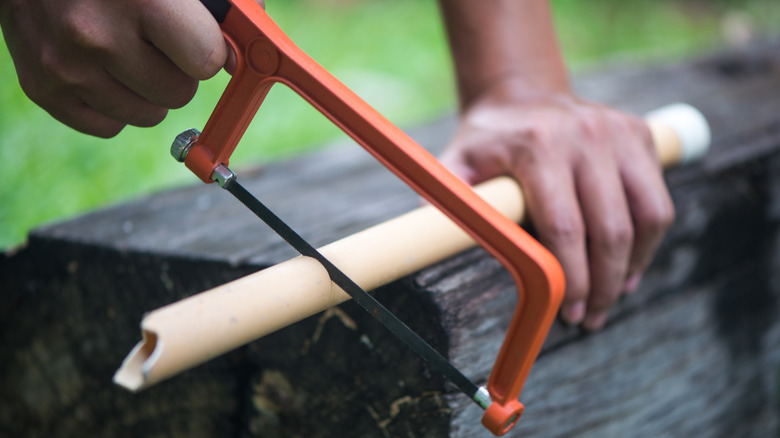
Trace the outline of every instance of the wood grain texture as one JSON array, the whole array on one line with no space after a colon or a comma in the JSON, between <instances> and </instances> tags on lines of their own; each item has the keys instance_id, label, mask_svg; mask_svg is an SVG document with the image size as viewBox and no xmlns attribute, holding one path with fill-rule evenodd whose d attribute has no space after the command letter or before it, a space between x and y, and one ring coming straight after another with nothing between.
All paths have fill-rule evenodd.
<instances>
[{"instance_id":1,"label":"wood grain texture","mask_svg":"<svg viewBox=\"0 0 780 438\"><path fill-rule=\"evenodd\" d=\"M479 424L480 412L352 302L306 320L135 396L109 384L112 374L139 336L137 326L146 311L291 257L290 249L218 187L195 184L34 230L26 247L0 258L0 288L5 303L0 307L0 436L339 437L488 437ZM578 77L576 87L584 95L640 114L670 101L686 101L703 110L713 127L713 151L703 162L666 174L679 216L637 294L621 302L604 331L590 336L556 324L520 398L528 408L512 436L735 436L762 437L778 435L777 375L780 364L778 221L780 214L780 98L780 41L676 64L656 66L618 66ZM341 144L312 155L258 169L236 169L243 183L312 243L322 245L417 207L419 199L357 146ZM511 313L515 294L509 277L481 250L473 250L376 291L378 298L477 381L485 381ZM436 153L446 143L455 125L448 117L412 131L413 138Z\"/></svg>"}]
</instances>

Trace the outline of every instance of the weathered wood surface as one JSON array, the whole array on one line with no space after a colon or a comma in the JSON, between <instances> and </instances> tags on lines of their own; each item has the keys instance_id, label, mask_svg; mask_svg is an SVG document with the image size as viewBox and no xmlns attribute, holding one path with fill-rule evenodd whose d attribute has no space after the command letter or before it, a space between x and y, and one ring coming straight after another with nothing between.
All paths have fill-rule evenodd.
<instances>
[{"instance_id":1,"label":"weathered wood surface","mask_svg":"<svg viewBox=\"0 0 780 438\"><path fill-rule=\"evenodd\" d=\"M455 437L489 436L479 425L480 412L353 303L304 321L142 393L132 395L110 384L111 375L139 336L137 326L143 312L288 258L293 253L228 195L211 186L197 185L161 194L34 231L26 248L2 258L0 269L0 436L72 436ZM527 411L511 436L714 436L777 436L778 430L777 376L780 366L779 270L780 157L780 44L772 43L683 63L646 67L618 67L577 79L581 94L639 113L672 101L686 101L704 110L713 127L714 149L704 162L666 174L679 216L638 293L620 303L604 332L589 336L556 324L522 394ZM239 174L244 184L314 244L326 243L416 207L418 198L355 145L342 145L298 159ZM482 250L473 250L377 291L378 297L475 380L485 381L516 299L511 279ZM443 147L454 126L453 119L447 118L412 132L417 141L434 151Z\"/></svg>"}]
</instances>

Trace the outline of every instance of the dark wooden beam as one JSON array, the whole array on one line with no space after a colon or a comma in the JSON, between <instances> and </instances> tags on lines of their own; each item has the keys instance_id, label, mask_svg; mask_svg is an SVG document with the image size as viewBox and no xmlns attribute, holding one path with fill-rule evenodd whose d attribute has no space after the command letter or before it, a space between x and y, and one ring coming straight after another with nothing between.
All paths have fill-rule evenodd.
<instances>
[{"instance_id":1,"label":"dark wooden beam","mask_svg":"<svg viewBox=\"0 0 780 438\"><path fill-rule=\"evenodd\" d=\"M308 319L136 395L111 385L111 376L139 336L138 323L146 311L289 258L293 253L239 204L216 187L196 183L32 231L27 246L0 259L0 433L5 436L333 437L488 437L478 421L482 413L352 302ZM511 436L768 436L778 434L777 383L780 349L778 222L780 214L780 42L770 42L674 64L642 66L622 65L578 77L575 84L582 95L640 113L673 101L685 101L702 109L713 125L714 149L702 162L666 173L679 216L637 294L620 302L604 331L591 335L556 323L521 397L527 411ZM418 198L357 146L344 144L296 159L256 169L236 169L244 184L314 244L324 244L415 208ZM514 285L495 261L478 248L378 290L376 296L479 383L487 378L515 301ZM444 147L454 127L452 116L413 130L413 137L434 152Z\"/></svg>"}]
</instances>

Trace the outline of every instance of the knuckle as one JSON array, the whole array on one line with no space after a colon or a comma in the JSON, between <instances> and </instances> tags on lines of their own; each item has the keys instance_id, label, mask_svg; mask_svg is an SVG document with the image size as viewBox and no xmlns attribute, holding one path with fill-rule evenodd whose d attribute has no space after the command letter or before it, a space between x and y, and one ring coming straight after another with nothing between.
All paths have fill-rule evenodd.
<instances>
[{"instance_id":1,"label":"knuckle","mask_svg":"<svg viewBox=\"0 0 780 438\"><path fill-rule=\"evenodd\" d=\"M590 285L587 280L583 281L570 281L569 282L567 278L566 291L566 301L576 301L581 300L588 299L590 290Z\"/></svg>"},{"instance_id":2,"label":"knuckle","mask_svg":"<svg viewBox=\"0 0 780 438\"><path fill-rule=\"evenodd\" d=\"M647 124L643 119L633 116L627 116L622 119L626 122L625 132L632 137L637 139L641 145L649 155L651 157L656 157L655 148L650 130Z\"/></svg>"},{"instance_id":3,"label":"knuckle","mask_svg":"<svg viewBox=\"0 0 780 438\"><path fill-rule=\"evenodd\" d=\"M587 108L580 111L575 126L576 132L584 139L589 141L592 147L603 148L614 147L613 143L622 144L618 139L638 137L644 140L650 138L649 130L641 119L615 110L599 107Z\"/></svg>"},{"instance_id":4,"label":"knuckle","mask_svg":"<svg viewBox=\"0 0 780 438\"><path fill-rule=\"evenodd\" d=\"M155 126L163 121L167 115L167 109L158 107L153 109L147 109L143 111L136 114L129 123L135 126L142 127L150 127Z\"/></svg>"},{"instance_id":5,"label":"knuckle","mask_svg":"<svg viewBox=\"0 0 780 438\"><path fill-rule=\"evenodd\" d=\"M632 130L635 128L635 123L638 119L634 117L616 110L608 110L603 113L604 122L615 129L624 132Z\"/></svg>"},{"instance_id":6,"label":"knuckle","mask_svg":"<svg viewBox=\"0 0 780 438\"><path fill-rule=\"evenodd\" d=\"M48 86L53 89L62 89L66 90L78 87L85 82L83 75L79 74L67 57L62 54L59 50L49 48L42 51L40 60L42 69L45 75L48 79Z\"/></svg>"},{"instance_id":7,"label":"knuckle","mask_svg":"<svg viewBox=\"0 0 780 438\"><path fill-rule=\"evenodd\" d=\"M169 109L181 108L192 100L198 88L198 82L182 74L165 77L165 80L145 90L143 94L145 100L154 105Z\"/></svg>"},{"instance_id":8,"label":"knuckle","mask_svg":"<svg viewBox=\"0 0 780 438\"><path fill-rule=\"evenodd\" d=\"M540 161L548 161L557 155L556 149L555 133L554 129L550 124L543 121L535 121L534 123L517 125L502 133L501 143L507 146L507 150L511 167L523 173L527 168L539 165Z\"/></svg>"},{"instance_id":9,"label":"knuckle","mask_svg":"<svg viewBox=\"0 0 780 438\"><path fill-rule=\"evenodd\" d=\"M198 81L192 80L185 81L182 81L178 87L171 94L167 106L172 109L181 108L191 101L195 95L198 88Z\"/></svg>"},{"instance_id":10,"label":"knuckle","mask_svg":"<svg viewBox=\"0 0 780 438\"><path fill-rule=\"evenodd\" d=\"M60 56L57 51L49 47L43 47L40 53L40 65L46 75L55 76L57 72L63 71L64 57Z\"/></svg>"},{"instance_id":11,"label":"knuckle","mask_svg":"<svg viewBox=\"0 0 780 438\"><path fill-rule=\"evenodd\" d=\"M674 222L676 214L673 204L669 201L657 206L656 208L650 209L635 218L637 229L640 229L650 233L657 234L662 233L669 229Z\"/></svg>"},{"instance_id":12,"label":"knuckle","mask_svg":"<svg viewBox=\"0 0 780 438\"><path fill-rule=\"evenodd\" d=\"M602 125L601 121L596 117L594 110L582 111L580 118L577 119L576 127L578 134L588 139L593 139L597 138Z\"/></svg>"},{"instance_id":13,"label":"knuckle","mask_svg":"<svg viewBox=\"0 0 780 438\"><path fill-rule=\"evenodd\" d=\"M619 296L619 291L615 291L611 293L602 291L600 292L594 292L589 298L588 306L589 310L597 311L597 312L610 310L609 309L613 306L617 300Z\"/></svg>"},{"instance_id":14,"label":"knuckle","mask_svg":"<svg viewBox=\"0 0 780 438\"><path fill-rule=\"evenodd\" d=\"M656 220L660 227L664 230L668 230L672 226L675 221L676 217L676 211L673 203L669 199L665 207L661 210L656 218Z\"/></svg>"},{"instance_id":15,"label":"knuckle","mask_svg":"<svg viewBox=\"0 0 780 438\"><path fill-rule=\"evenodd\" d=\"M602 110L588 106L580 108L577 112L574 122L574 129L576 134L581 138L591 143L595 146L602 145L608 123Z\"/></svg>"},{"instance_id":16,"label":"knuckle","mask_svg":"<svg viewBox=\"0 0 780 438\"><path fill-rule=\"evenodd\" d=\"M628 121L628 129L635 133L642 135L646 140L651 140L651 134L647 124L644 120L638 117L632 116L628 116L623 119Z\"/></svg>"},{"instance_id":17,"label":"knuckle","mask_svg":"<svg viewBox=\"0 0 780 438\"><path fill-rule=\"evenodd\" d=\"M123 130L126 125L117 121L116 123L108 123L98 127L93 128L93 129L85 133L92 135L105 139L112 138L119 134Z\"/></svg>"},{"instance_id":18,"label":"knuckle","mask_svg":"<svg viewBox=\"0 0 780 438\"><path fill-rule=\"evenodd\" d=\"M544 232L548 239L558 242L560 244L565 245L584 240L586 232L583 222L574 218L561 215L550 215L556 219L547 222Z\"/></svg>"},{"instance_id":19,"label":"knuckle","mask_svg":"<svg viewBox=\"0 0 780 438\"><path fill-rule=\"evenodd\" d=\"M507 117L503 118L497 117L490 117L490 124L495 123L495 119L500 121L495 126L495 132L500 133L503 141L506 143L529 148L551 144L554 139L555 133L555 129L550 121L544 116L532 114L522 121Z\"/></svg>"},{"instance_id":20,"label":"knuckle","mask_svg":"<svg viewBox=\"0 0 780 438\"><path fill-rule=\"evenodd\" d=\"M110 138L115 136L121 132L126 125L125 123L102 114L95 115L94 109L83 104L63 109L62 107L58 113L52 115L61 122L80 132L90 135L102 138Z\"/></svg>"},{"instance_id":21,"label":"knuckle","mask_svg":"<svg viewBox=\"0 0 780 438\"><path fill-rule=\"evenodd\" d=\"M43 106L42 103L44 99L44 92L42 83L38 78L33 75L19 72L18 81L21 89L29 99L39 105Z\"/></svg>"},{"instance_id":22,"label":"knuckle","mask_svg":"<svg viewBox=\"0 0 780 438\"><path fill-rule=\"evenodd\" d=\"M101 25L100 20L95 20L89 13L78 8L75 8L67 12L63 18L62 31L66 40L80 48L95 53L108 53L110 46L110 35Z\"/></svg>"},{"instance_id":23,"label":"knuckle","mask_svg":"<svg viewBox=\"0 0 780 438\"><path fill-rule=\"evenodd\" d=\"M632 245L634 237L634 229L629 220L614 220L603 227L593 238L593 244L598 245L600 249L609 254L622 254L624 250Z\"/></svg>"},{"instance_id":24,"label":"knuckle","mask_svg":"<svg viewBox=\"0 0 780 438\"><path fill-rule=\"evenodd\" d=\"M525 126L513 133L517 138L522 139L529 143L540 144L550 144L553 140L555 135L553 126L549 123L547 123L543 120L539 120L538 122L534 123L529 126Z\"/></svg>"},{"instance_id":25,"label":"knuckle","mask_svg":"<svg viewBox=\"0 0 780 438\"><path fill-rule=\"evenodd\" d=\"M201 60L198 64L198 74L196 79L204 80L212 77L220 71L226 62L224 50L214 46L207 54L203 56Z\"/></svg>"}]
</instances>

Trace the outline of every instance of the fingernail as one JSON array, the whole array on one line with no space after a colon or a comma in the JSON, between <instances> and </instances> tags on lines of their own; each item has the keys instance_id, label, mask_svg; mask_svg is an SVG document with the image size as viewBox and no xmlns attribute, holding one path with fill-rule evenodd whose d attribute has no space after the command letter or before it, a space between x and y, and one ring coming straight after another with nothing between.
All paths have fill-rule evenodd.
<instances>
[{"instance_id":1,"label":"fingernail","mask_svg":"<svg viewBox=\"0 0 780 438\"><path fill-rule=\"evenodd\" d=\"M575 325L581 323L585 315L585 300L579 300L569 304L563 306L562 312L562 316L565 321L570 324Z\"/></svg>"},{"instance_id":2,"label":"fingernail","mask_svg":"<svg viewBox=\"0 0 780 438\"><path fill-rule=\"evenodd\" d=\"M625 284L623 289L624 293L629 295L634 293L637 289L641 281L642 277L642 273L635 273L629 277Z\"/></svg>"},{"instance_id":3,"label":"fingernail","mask_svg":"<svg viewBox=\"0 0 780 438\"><path fill-rule=\"evenodd\" d=\"M583 322L583 326L586 330L591 331L596 331L601 329L604 325L606 321L608 314L607 312L598 312L594 313L588 314L585 318Z\"/></svg>"}]
</instances>

